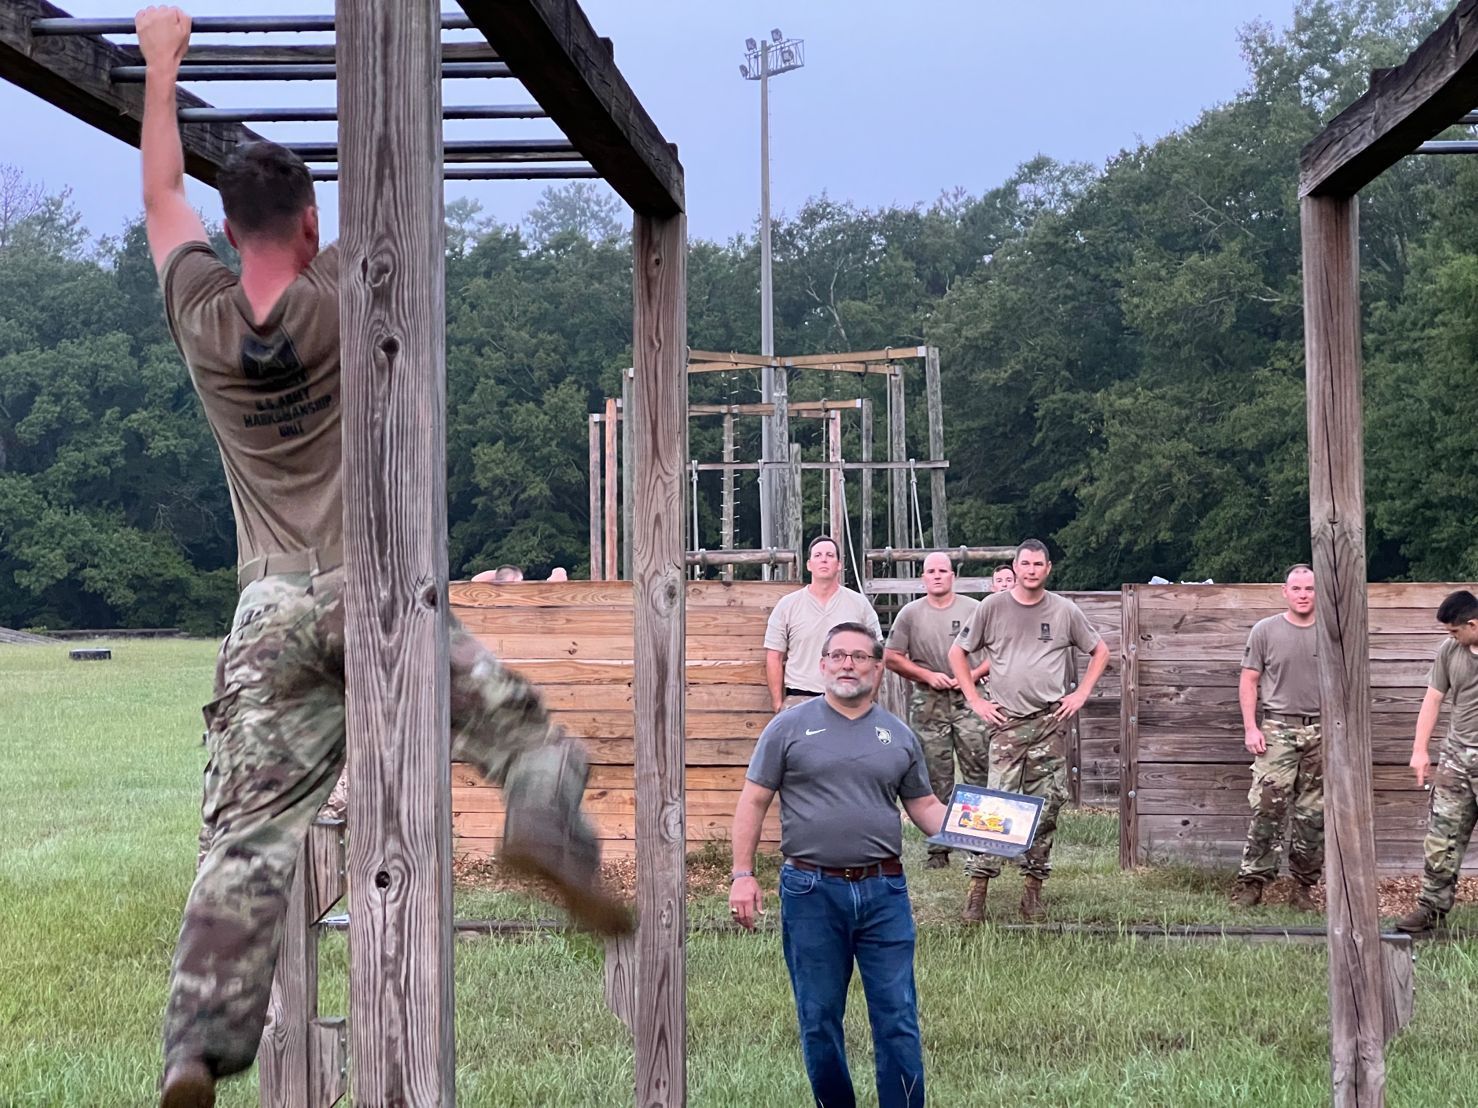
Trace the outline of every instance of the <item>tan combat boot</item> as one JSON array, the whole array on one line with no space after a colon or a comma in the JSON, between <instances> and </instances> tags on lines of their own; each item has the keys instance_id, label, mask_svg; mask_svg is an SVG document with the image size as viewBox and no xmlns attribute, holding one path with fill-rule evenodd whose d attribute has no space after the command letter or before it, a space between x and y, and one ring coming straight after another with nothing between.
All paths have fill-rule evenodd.
<instances>
[{"instance_id":1,"label":"tan combat boot","mask_svg":"<svg viewBox=\"0 0 1478 1108\"><path fill-rule=\"evenodd\" d=\"M168 1070L163 1081L160 1104L162 1108L213 1108L215 1101L215 1079L206 1066L197 1059L172 1065Z\"/></svg>"},{"instance_id":2,"label":"tan combat boot","mask_svg":"<svg viewBox=\"0 0 1478 1108\"><path fill-rule=\"evenodd\" d=\"M974 924L983 922L990 878L986 877L971 877L966 903L961 915L962 922Z\"/></svg>"},{"instance_id":3,"label":"tan combat boot","mask_svg":"<svg viewBox=\"0 0 1478 1108\"><path fill-rule=\"evenodd\" d=\"M1313 890L1311 886L1296 882L1290 895L1289 904L1292 909L1307 912L1317 912L1318 910L1312 894Z\"/></svg>"},{"instance_id":4,"label":"tan combat boot","mask_svg":"<svg viewBox=\"0 0 1478 1108\"><path fill-rule=\"evenodd\" d=\"M949 867L949 854L947 851L938 853L930 853L927 859L925 868L930 869L941 869Z\"/></svg>"},{"instance_id":5,"label":"tan combat boot","mask_svg":"<svg viewBox=\"0 0 1478 1108\"><path fill-rule=\"evenodd\" d=\"M1029 921L1035 921L1044 917L1046 913L1041 900L1042 879L1036 877L1028 876L1025 880L1025 884L1020 906L1020 912L1023 919Z\"/></svg>"},{"instance_id":6,"label":"tan combat boot","mask_svg":"<svg viewBox=\"0 0 1478 1108\"><path fill-rule=\"evenodd\" d=\"M1248 880L1239 880L1236 884L1230 898L1231 904L1235 907L1247 909L1257 906L1261 902L1264 888L1260 882Z\"/></svg>"},{"instance_id":7,"label":"tan combat boot","mask_svg":"<svg viewBox=\"0 0 1478 1108\"><path fill-rule=\"evenodd\" d=\"M1440 927L1445 917L1444 913L1418 902L1413 910L1397 920L1394 925L1397 930L1408 933L1415 933L1429 931Z\"/></svg>"}]
</instances>

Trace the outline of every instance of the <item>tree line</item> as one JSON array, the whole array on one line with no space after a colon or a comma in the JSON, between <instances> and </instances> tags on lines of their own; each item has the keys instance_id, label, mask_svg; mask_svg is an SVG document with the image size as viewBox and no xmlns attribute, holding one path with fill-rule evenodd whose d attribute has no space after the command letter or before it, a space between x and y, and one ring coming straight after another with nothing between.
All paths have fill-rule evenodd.
<instances>
[{"instance_id":1,"label":"tree line","mask_svg":"<svg viewBox=\"0 0 1478 1108\"><path fill-rule=\"evenodd\" d=\"M823 194L775 226L776 350L798 354L928 343L941 347L952 541L1005 544L1033 534L1054 545L1060 586L1103 589L1150 577L1265 580L1309 554L1297 173L1298 149L1365 87L1371 68L1397 63L1444 13L1428 0L1300 0L1287 27L1245 27L1246 88L1183 128L1091 167L1036 156L994 188L956 190L917 206L868 209ZM179 626L202 632L221 628L234 601L234 527L216 450L167 331L141 225L101 240L89 236L67 194L49 195L0 166L0 626ZM491 222L468 200L448 204L446 258L450 567L455 576L511 562L538 576L561 564L580 577L588 564L587 415L619 390L631 343L630 251L623 208L598 187L582 182L550 190L519 227ZM1409 158L1364 192L1362 296L1366 318L1368 529L1373 579L1478 577L1478 551L1465 509L1474 502L1478 332L1478 172L1466 158ZM760 345L757 238L741 234L723 242L693 241L689 259L689 344L700 349L756 351ZM878 381L812 373L792 377L792 398L885 397ZM694 402L757 401L755 373L694 375ZM719 480L705 473L697 491L704 546L718 545ZM718 420L693 421L690 454L712 461L722 454ZM751 479L742 483L737 545L757 545L758 510ZM908 399L910 442L926 442L921 373ZM759 421L740 420L740 457L759 457ZM796 420L796 438L819 458L819 428ZM806 518L820 521L821 481L809 482ZM856 458L859 432L853 420L844 450Z\"/></svg>"}]
</instances>

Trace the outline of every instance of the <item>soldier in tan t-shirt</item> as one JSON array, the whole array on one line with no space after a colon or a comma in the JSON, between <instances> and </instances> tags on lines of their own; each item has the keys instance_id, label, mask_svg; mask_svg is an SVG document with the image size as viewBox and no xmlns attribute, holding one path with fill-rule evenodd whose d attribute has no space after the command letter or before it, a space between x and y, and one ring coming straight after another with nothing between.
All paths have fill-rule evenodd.
<instances>
[{"instance_id":1,"label":"soldier in tan t-shirt","mask_svg":"<svg viewBox=\"0 0 1478 1108\"><path fill-rule=\"evenodd\" d=\"M811 539L806 567L811 576L810 584L783 597L770 613L765 636L767 684L774 712L808 697L825 693L820 667L822 649L829 631L839 624L853 622L868 626L876 637L882 638L877 614L864 596L840 584L842 568L836 541L826 534Z\"/></svg>"},{"instance_id":2,"label":"soldier in tan t-shirt","mask_svg":"<svg viewBox=\"0 0 1478 1108\"><path fill-rule=\"evenodd\" d=\"M1109 651L1078 605L1045 589L1051 566L1045 545L1034 538L1019 545L1013 565L1017 583L1008 591L993 594L983 601L950 650L950 663L972 709L991 727L989 787L1044 798L1044 806L1033 845L1018 861L1027 878L1020 907L1023 917L1034 920L1045 914L1040 899L1042 883L1051 873L1050 855L1059 812L1068 795L1066 722L1082 708L1109 662ZM989 880L1001 872L1000 858L978 854L966 868L972 880L961 919L968 923L983 920ZM989 674L988 699L979 695L970 682L970 652L984 650ZM1092 655L1080 687L1067 692L1067 678L1074 649Z\"/></svg>"},{"instance_id":3,"label":"soldier in tan t-shirt","mask_svg":"<svg viewBox=\"0 0 1478 1108\"><path fill-rule=\"evenodd\" d=\"M1311 892L1323 872L1323 775L1314 573L1306 564L1290 567L1282 587L1287 611L1258 621L1248 637L1238 684L1245 746L1254 757L1249 802L1253 812L1231 901L1239 907L1252 907L1261 900L1265 886L1277 878L1284 821L1288 821L1288 865L1296 883L1289 904L1307 912L1315 907Z\"/></svg>"},{"instance_id":4,"label":"soldier in tan t-shirt","mask_svg":"<svg viewBox=\"0 0 1478 1108\"><path fill-rule=\"evenodd\" d=\"M218 660L215 697L205 710L209 754L203 810L203 856L187 902L170 976L165 1024L161 1108L208 1108L218 1080L250 1067L262 1037L286 900L307 828L333 787L345 757L344 654L337 250L321 251L311 175L300 159L276 143L254 143L233 151L217 174L229 238L242 257L239 278L216 258L184 189L184 162L177 120L177 80L189 40L190 17L173 7L140 11L136 27L147 70L141 142L146 228L169 322L220 448L238 527L240 600ZM450 621L452 758L471 763L502 788L507 807L501 862L552 882L579 923L607 934L629 931L631 914L599 888L599 846L579 810L587 775L584 751L551 723L534 689L502 666L455 621Z\"/></svg>"},{"instance_id":5,"label":"soldier in tan t-shirt","mask_svg":"<svg viewBox=\"0 0 1478 1108\"><path fill-rule=\"evenodd\" d=\"M922 579L925 595L906 604L893 620L884 655L884 665L912 684L909 701L910 723L920 738L932 788L940 801L948 804L954 786L956 759L966 784L988 785L988 727L969 707L947 660L949 648L978 606L977 601L954 592L955 574L948 555L937 551L924 558ZM948 865L949 847L929 844L927 868L941 868ZM976 657L973 677L984 673L985 665Z\"/></svg>"}]
</instances>

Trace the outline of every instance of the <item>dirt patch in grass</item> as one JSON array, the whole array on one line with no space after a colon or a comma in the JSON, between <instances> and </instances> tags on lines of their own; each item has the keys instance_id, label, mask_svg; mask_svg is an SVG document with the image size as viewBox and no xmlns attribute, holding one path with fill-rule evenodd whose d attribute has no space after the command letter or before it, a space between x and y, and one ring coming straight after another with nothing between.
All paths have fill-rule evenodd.
<instances>
[{"instance_id":1,"label":"dirt patch in grass","mask_svg":"<svg viewBox=\"0 0 1478 1108\"><path fill-rule=\"evenodd\" d=\"M731 860L727 843L722 843L723 850L706 848L688 855L687 888L689 901L717 895L727 896L730 883ZM532 892L531 882L508 874L495 859L453 858L453 881L461 888L498 892ZM634 900L636 892L636 864L634 859L619 859L601 865L601 877L606 888L624 900Z\"/></svg>"}]
</instances>

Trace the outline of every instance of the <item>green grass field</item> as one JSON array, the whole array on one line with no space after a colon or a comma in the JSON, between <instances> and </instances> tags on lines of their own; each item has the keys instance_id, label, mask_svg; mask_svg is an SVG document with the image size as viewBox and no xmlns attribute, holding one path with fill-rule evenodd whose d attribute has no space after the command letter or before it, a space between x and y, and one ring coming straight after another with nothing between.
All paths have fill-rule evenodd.
<instances>
[{"instance_id":1,"label":"green grass field","mask_svg":"<svg viewBox=\"0 0 1478 1108\"><path fill-rule=\"evenodd\" d=\"M71 663L59 648L0 647L0 1106L136 1106L150 1103L157 1076L159 1018L178 915L193 872L202 755L199 705L209 697L212 643L116 642L111 663ZM918 969L931 1101L941 1104L1216 1106L1320 1105L1328 1101L1326 970L1322 946L1024 935L989 926L966 930L952 922L963 892L959 870L925 871L917 835L908 846L920 934ZM601 948L580 935L551 934L460 941L457 974L459 1102L470 1107L630 1105L633 1078L630 1039L602 1004ZM699 1106L802 1105L807 1097L778 935L697 932L688 944L689 1100ZM1078 814L1063 829L1048 894L1053 919L1110 922L1247 922L1225 905L1226 877L1178 867L1125 876L1116 869L1116 827L1109 816ZM1389 1105L1430 1106L1466 1103L1477 1086L1478 944L1465 941L1423 946L1418 962L1416 1017L1389 1050ZM546 906L508 894L460 891L458 915L552 914ZM857 990L848 1016L854 1071L864 1103L872 1103L866 1011ZM345 951L341 937L326 940L324 1011L343 1011ZM1003 878L992 914L1009 920L1020 883ZM226 1087L223 1106L256 1104L253 1078ZM694 920L722 920L727 912L717 897L690 905ZM1251 917L1266 922L1309 922L1270 907Z\"/></svg>"}]
</instances>

